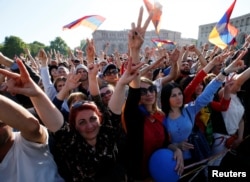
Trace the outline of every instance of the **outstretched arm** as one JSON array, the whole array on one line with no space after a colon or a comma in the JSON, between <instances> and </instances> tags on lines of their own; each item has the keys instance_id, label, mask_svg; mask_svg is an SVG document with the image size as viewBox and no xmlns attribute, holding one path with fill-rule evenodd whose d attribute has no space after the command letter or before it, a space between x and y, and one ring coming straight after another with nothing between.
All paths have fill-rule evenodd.
<instances>
[{"instance_id":1,"label":"outstretched arm","mask_svg":"<svg viewBox=\"0 0 250 182\"><path fill-rule=\"evenodd\" d=\"M123 103L124 105L125 99L125 93L126 89L125 89L128 84L139 75L139 71L138 69L145 63L140 63L135 66L132 66L132 62L131 58L128 62L127 70L124 73L117 83L114 91L109 102L109 107L112 112L116 114L121 114Z\"/></svg>"},{"instance_id":2,"label":"outstretched arm","mask_svg":"<svg viewBox=\"0 0 250 182\"><path fill-rule=\"evenodd\" d=\"M29 111L20 105L4 96L0 95L0 106L1 110L0 115L0 121L20 131L22 136L27 140L38 143L45 143L47 138L46 137L46 129L41 125L39 123L38 119L33 116Z\"/></svg>"},{"instance_id":3,"label":"outstretched arm","mask_svg":"<svg viewBox=\"0 0 250 182\"><path fill-rule=\"evenodd\" d=\"M26 68L23 63L20 59L17 59L17 63L20 71L20 74L13 73L3 69L0 69L0 73L6 75L9 79L7 82L8 90L10 93L15 94L21 94L26 96L30 98L39 116L48 129L54 132L58 130L62 125L64 121L63 122L63 117L61 113L53 104L43 91L31 78Z\"/></svg>"}]
</instances>

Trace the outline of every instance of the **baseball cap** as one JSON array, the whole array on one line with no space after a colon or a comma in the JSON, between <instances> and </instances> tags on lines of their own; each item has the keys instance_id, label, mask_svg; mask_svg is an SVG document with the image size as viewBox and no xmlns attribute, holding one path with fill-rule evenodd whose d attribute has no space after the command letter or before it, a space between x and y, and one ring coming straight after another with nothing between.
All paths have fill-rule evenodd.
<instances>
[{"instance_id":1,"label":"baseball cap","mask_svg":"<svg viewBox=\"0 0 250 182\"><path fill-rule=\"evenodd\" d=\"M104 76L105 74L105 73L111 69L117 69L117 66L113 64L108 64L103 68L102 73Z\"/></svg>"}]
</instances>

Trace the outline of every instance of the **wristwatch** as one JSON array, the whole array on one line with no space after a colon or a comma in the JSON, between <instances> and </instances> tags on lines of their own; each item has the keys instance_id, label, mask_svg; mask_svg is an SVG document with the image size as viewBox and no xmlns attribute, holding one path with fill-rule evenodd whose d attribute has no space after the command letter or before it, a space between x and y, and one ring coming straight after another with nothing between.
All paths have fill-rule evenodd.
<instances>
[{"instance_id":1,"label":"wristwatch","mask_svg":"<svg viewBox=\"0 0 250 182\"><path fill-rule=\"evenodd\" d=\"M225 68L222 68L221 71L222 75L227 76L230 74L225 72Z\"/></svg>"}]
</instances>

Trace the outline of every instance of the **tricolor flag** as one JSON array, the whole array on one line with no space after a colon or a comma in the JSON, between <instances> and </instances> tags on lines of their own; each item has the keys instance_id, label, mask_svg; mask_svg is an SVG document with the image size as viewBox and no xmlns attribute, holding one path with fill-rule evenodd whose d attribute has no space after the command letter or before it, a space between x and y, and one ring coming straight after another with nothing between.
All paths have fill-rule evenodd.
<instances>
[{"instance_id":1,"label":"tricolor flag","mask_svg":"<svg viewBox=\"0 0 250 182\"><path fill-rule=\"evenodd\" d=\"M162 13L162 5L156 0L155 0L153 5L150 1L151 0L143 0L147 10L149 13L152 12L153 12L152 23L153 23L157 34L159 34L160 30L161 17Z\"/></svg>"},{"instance_id":2,"label":"tricolor flag","mask_svg":"<svg viewBox=\"0 0 250 182\"><path fill-rule=\"evenodd\" d=\"M236 37L238 33L238 29L229 23L230 18L236 2L236 0L234 0L234 1L224 15L216 25L210 33L209 36L208 41L222 49L224 49L229 45L231 45L235 43L235 37Z\"/></svg>"},{"instance_id":3,"label":"tricolor flag","mask_svg":"<svg viewBox=\"0 0 250 182\"><path fill-rule=\"evenodd\" d=\"M75 28L81 25L84 26L88 27L94 31L104 22L105 18L99 15L88 15L90 16L85 16L70 23L64 26L63 25L63 30Z\"/></svg>"},{"instance_id":4,"label":"tricolor flag","mask_svg":"<svg viewBox=\"0 0 250 182\"><path fill-rule=\"evenodd\" d=\"M152 42L158 47L160 47L165 44L174 45L175 45L175 42L170 41L172 40L162 39L151 39Z\"/></svg>"}]
</instances>

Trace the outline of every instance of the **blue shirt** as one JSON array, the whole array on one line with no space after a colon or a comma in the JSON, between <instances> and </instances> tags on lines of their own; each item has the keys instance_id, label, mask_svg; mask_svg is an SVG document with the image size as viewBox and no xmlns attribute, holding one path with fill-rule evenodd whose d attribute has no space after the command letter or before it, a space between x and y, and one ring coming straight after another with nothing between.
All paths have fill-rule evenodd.
<instances>
[{"instance_id":1,"label":"blue shirt","mask_svg":"<svg viewBox=\"0 0 250 182\"><path fill-rule=\"evenodd\" d=\"M203 92L198 96L196 100L189 103L185 105L182 111L182 113L178 118L172 119L168 116L164 119L163 124L165 128L169 134L171 142L172 143L180 143L187 140L189 135L190 135L194 124L196 114L205 106L209 104L212 100L214 96L214 95L221 86L222 82L216 79L213 79L205 88ZM183 155L184 159L190 159L191 155L190 151L183 151ZM190 117L188 114L189 111Z\"/></svg>"}]
</instances>

